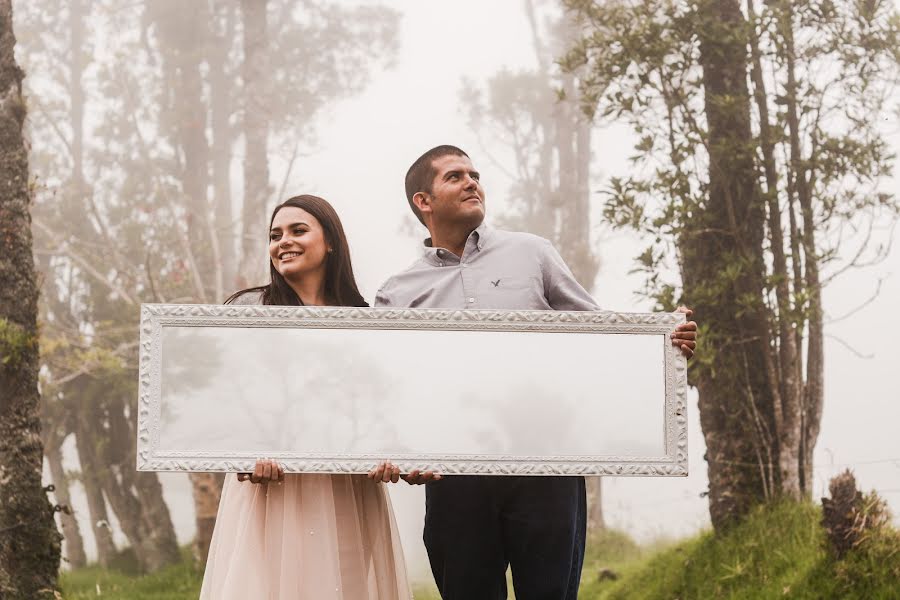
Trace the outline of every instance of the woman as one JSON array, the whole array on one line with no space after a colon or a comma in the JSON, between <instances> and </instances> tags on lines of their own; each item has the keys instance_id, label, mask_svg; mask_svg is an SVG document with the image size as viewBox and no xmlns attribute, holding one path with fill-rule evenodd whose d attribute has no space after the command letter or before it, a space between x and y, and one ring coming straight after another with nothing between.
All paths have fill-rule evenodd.
<instances>
[{"instance_id":1,"label":"woman","mask_svg":"<svg viewBox=\"0 0 900 600\"><path fill-rule=\"evenodd\" d=\"M269 460L259 460L253 474L229 474L225 480L201 592L201 599L281 599L404 600L411 598L396 525L384 487L372 481L376 470L366 475L285 474L279 464ZM353 277L348 245L340 220L328 201L314 196L304 195L288 199L274 209L270 222L269 245L271 281L268 285L242 290L225 302L235 304L366 306ZM379 481L397 481L398 469L384 462L377 468Z\"/></svg>"}]
</instances>

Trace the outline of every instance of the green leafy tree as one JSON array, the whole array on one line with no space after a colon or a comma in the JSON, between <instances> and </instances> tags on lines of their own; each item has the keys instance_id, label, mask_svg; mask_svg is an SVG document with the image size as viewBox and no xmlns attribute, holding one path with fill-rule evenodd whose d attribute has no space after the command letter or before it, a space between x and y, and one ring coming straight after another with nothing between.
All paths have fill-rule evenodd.
<instances>
[{"instance_id":1,"label":"green leafy tree","mask_svg":"<svg viewBox=\"0 0 900 600\"><path fill-rule=\"evenodd\" d=\"M582 88L586 112L596 118L628 121L637 135L633 173L610 181L604 215L616 225L640 230L651 242L639 258L639 268L647 272L647 292L666 310L681 301L695 308L704 340L690 378L699 387L701 422L706 443L710 483L710 513L716 529L726 525L756 503L777 497L806 498L812 493L812 458L822 415L824 361L822 288L845 269L881 259L887 249L871 237L880 224L891 222L899 214L896 198L880 190L893 158L878 129L900 74L900 22L891 1L770 1L759 7L753 0L666 0L594 2L565 0L582 25L582 34L565 58L565 67L590 70ZM679 269L682 281L664 281L659 268L665 264Z\"/></svg>"}]
</instances>

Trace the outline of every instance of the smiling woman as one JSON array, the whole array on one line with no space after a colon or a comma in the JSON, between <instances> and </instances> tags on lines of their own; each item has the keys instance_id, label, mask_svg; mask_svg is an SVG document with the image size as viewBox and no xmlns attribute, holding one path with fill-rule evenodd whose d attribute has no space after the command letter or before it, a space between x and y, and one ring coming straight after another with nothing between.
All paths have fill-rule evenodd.
<instances>
[{"instance_id":1,"label":"smiling woman","mask_svg":"<svg viewBox=\"0 0 900 600\"><path fill-rule=\"evenodd\" d=\"M201 598L229 599L260 598L325 598L407 600L410 596L405 565L393 512L384 487L362 475L288 474L274 461L258 460L253 474L229 474L225 480L203 582ZM325 199L303 194L289 199L274 208L269 227L270 284L239 291L228 299L228 304L368 306L358 291L351 264L349 247L338 215ZM264 404L267 384L281 391L303 384L291 370L262 375L262 384L252 390ZM244 360L269 360L285 345L281 343L239 348ZM255 403L253 415L247 415L247 426L264 431L268 421L283 419L291 406L267 419ZM311 385L303 392L310 397L328 397L329 384ZM223 407L221 402L193 422L207 420Z\"/></svg>"},{"instance_id":2,"label":"smiling woman","mask_svg":"<svg viewBox=\"0 0 900 600\"><path fill-rule=\"evenodd\" d=\"M271 217L269 230L270 283L236 292L225 303L233 303L246 294L266 305L293 305L369 306L359 292L353 273L349 247L340 219L332 206L324 199L311 195L300 195L291 198L276 206Z\"/></svg>"}]
</instances>

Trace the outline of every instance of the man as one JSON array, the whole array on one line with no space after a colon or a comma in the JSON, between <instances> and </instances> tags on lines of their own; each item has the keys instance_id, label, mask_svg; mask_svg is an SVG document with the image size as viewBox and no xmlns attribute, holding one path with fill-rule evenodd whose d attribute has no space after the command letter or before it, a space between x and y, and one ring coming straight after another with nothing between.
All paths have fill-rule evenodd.
<instances>
[{"instance_id":1,"label":"man","mask_svg":"<svg viewBox=\"0 0 900 600\"><path fill-rule=\"evenodd\" d=\"M585 483L583 477L449 476L414 471L404 477L410 484L427 483L424 540L436 582L444 600L506 599L507 595L505 571L510 564L517 599L576 599L584 553L586 513ZM592 298L577 282L551 243L531 234L497 231L484 224L485 196L479 176L467 154L455 146L437 146L418 158L406 174L406 192L410 207L429 232L424 255L407 270L389 279L376 295L376 306L418 308L570 310L601 310ZM464 368L464 357L441 356L439 347L434 349L436 376L457 377ZM672 335L673 342L690 358L695 347L696 323L681 324ZM373 477L396 481L398 475L381 469Z\"/></svg>"}]
</instances>

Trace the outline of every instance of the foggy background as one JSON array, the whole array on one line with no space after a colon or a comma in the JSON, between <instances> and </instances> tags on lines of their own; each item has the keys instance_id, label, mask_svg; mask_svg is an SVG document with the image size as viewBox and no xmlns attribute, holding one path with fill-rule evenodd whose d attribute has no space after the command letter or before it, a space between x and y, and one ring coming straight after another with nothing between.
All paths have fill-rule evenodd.
<instances>
[{"instance_id":1,"label":"foggy background","mask_svg":"<svg viewBox=\"0 0 900 600\"><path fill-rule=\"evenodd\" d=\"M371 44L372 54L362 53L341 77L349 81L363 69L369 69L365 83L354 82L354 93L333 94L307 119L283 119L268 141L268 191L263 221L276 201L301 193L321 195L337 208L350 242L356 275L364 297L371 302L380 283L414 261L426 232L410 214L403 190L403 176L413 160L435 144L454 144L466 150L482 174L489 224L512 210L507 198L517 170L513 153L493 129L472 127L466 101L484 94L487 79L501 71L518 72L536 68L532 29L518 0L431 2L397 0L383 3L399 14L381 33L390 41ZM825 290L826 335L825 400L821 431L815 451L815 499L825 495L828 478L847 466L853 469L862 490L875 489L900 513L900 394L896 377L900 323L894 311L900 301L900 250L895 243L885 262L845 273ZM641 542L688 535L709 525L704 448L694 392L689 409L690 476L686 478L603 478L603 510L607 526L623 529ZM134 93L137 98L164 95L166 90L141 88L153 82L140 77L146 65L134 49L145 43L139 30L119 29L140 20L141 2L123 2L95 7L86 33L100 62L86 70L85 134L88 141L101 130L119 127L106 110L128 118L128 106L116 106L116 91L102 81L109 66L126 64L133 55ZM603 308L627 311L651 310L652 302L636 294L644 276L630 272L643 246L637 236L611 230L600 218L601 197L596 194L592 214L592 242L600 267L593 293ZM45 58L38 53L37 23L53 19L54 3L18 3L16 12L19 59L27 73L26 88L45 104L29 110L32 124L66 105ZM625 127L612 125L593 129L592 190L602 190L611 176L629 172L628 155L637 138ZM411 572L423 577L427 570L421 539L424 489L400 483L390 488ZM161 474L164 491L180 544L189 543L196 532L191 486L185 474ZM61 179L51 165L58 142L46 120L33 135L33 146L52 158L33 160L32 169L38 179L39 205L63 201L55 190ZM95 188L126 180L132 141L124 139L120 147L108 146L104 160L95 159L84 171ZM228 169L234 215L239 217L243 194L242 145L238 144ZM72 482L72 501L89 557L95 552L81 483ZM234 229L232 244L248 243L258 249L258 269L268 260L264 222L256 240L241 240ZM895 152L900 151L900 123L895 112L881 127ZM35 228L45 245L64 246L65 230ZM164 127L151 124L148 113L135 114L147 139L154 140ZM286 80L278 98L304 96L303 81ZM72 438L62 445L65 468L79 469ZM112 192L97 195L97 200L126 211L134 209ZM443 363L438 376L459 377L464 367ZM900 194L900 181L895 174L883 190ZM900 235L892 230L879 232L883 242L897 242ZM164 163L167 146L163 140L151 151ZM540 24L553 13L553 3L541 4ZM112 517L112 529L120 548L125 542ZM327 38L308 40L328 53ZM372 6L376 3L336 1L330 4ZM209 302L221 302L235 287L223 285L224 295ZM339 77L326 67L318 77ZM262 275L246 284L264 283Z\"/></svg>"}]
</instances>

